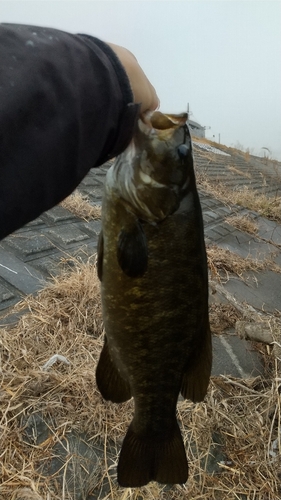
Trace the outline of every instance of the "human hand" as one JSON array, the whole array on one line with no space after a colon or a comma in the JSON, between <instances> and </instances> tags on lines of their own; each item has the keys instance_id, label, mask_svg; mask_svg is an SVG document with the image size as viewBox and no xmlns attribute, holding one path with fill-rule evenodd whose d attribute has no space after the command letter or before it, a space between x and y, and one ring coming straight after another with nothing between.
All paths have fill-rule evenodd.
<instances>
[{"instance_id":1,"label":"human hand","mask_svg":"<svg viewBox=\"0 0 281 500\"><path fill-rule=\"evenodd\" d=\"M134 97L134 103L141 103L140 113L143 114L149 111L153 111L159 107L160 101L154 88L143 71L134 55L130 51L123 47L110 43L108 43L119 59L125 70L129 79Z\"/></svg>"}]
</instances>

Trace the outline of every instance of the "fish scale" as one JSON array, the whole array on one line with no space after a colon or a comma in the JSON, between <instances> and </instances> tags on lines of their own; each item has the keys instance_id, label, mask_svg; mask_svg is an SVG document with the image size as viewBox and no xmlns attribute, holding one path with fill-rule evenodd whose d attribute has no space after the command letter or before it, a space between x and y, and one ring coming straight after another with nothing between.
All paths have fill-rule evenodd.
<instances>
[{"instance_id":1,"label":"fish scale","mask_svg":"<svg viewBox=\"0 0 281 500\"><path fill-rule=\"evenodd\" d=\"M176 407L179 393L197 402L203 400L207 390L212 364L211 335L208 314L208 277L201 208L194 175L191 139L186 123L187 115L165 115L156 111L144 124L140 119L134 134L134 143L119 157L108 172L105 184L102 213L102 228L98 248L98 274L101 281L102 306L105 329L105 342L96 371L97 384L103 398L119 403L133 397L135 407L134 416L122 444L117 471L119 485L129 487L142 486L153 480L163 483L184 483L188 477L188 465L182 438L176 417Z\"/></svg>"}]
</instances>

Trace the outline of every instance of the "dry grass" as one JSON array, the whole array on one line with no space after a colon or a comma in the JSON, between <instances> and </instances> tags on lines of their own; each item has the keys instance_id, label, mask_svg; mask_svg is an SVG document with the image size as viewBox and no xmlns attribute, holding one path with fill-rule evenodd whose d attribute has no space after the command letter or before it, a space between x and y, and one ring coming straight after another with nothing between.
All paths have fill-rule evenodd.
<instances>
[{"instance_id":1,"label":"dry grass","mask_svg":"<svg viewBox=\"0 0 281 500\"><path fill-rule=\"evenodd\" d=\"M251 179L251 175L248 173L239 169L233 165L229 165L227 166L228 170L229 170L243 177L245 177L249 179Z\"/></svg>"},{"instance_id":2,"label":"dry grass","mask_svg":"<svg viewBox=\"0 0 281 500\"><path fill-rule=\"evenodd\" d=\"M101 219L101 207L97 206L93 206L89 203L88 198L84 196L79 192L75 190L75 192L62 201L60 204L62 207L68 210L75 215L86 220L95 219Z\"/></svg>"},{"instance_id":3,"label":"dry grass","mask_svg":"<svg viewBox=\"0 0 281 500\"><path fill-rule=\"evenodd\" d=\"M280 222L281 220L281 196L270 197L264 194L262 194L251 189L246 187L243 188L243 189L233 192L234 196L233 203L244 206L249 209L256 211L261 215L270 219Z\"/></svg>"},{"instance_id":4,"label":"dry grass","mask_svg":"<svg viewBox=\"0 0 281 500\"><path fill-rule=\"evenodd\" d=\"M169 488L153 483L139 489L124 489L117 486L115 471L118 451L133 413L133 401L118 405L103 401L95 385L95 368L101 347L102 323L98 282L93 265L75 263L75 270L54 280L51 285L34 297L28 297L16 307L17 311L28 310L14 327L0 329L0 377L1 381L0 398L1 402L0 419L0 500L64 500L74 498L67 490L67 484L60 485L56 475L47 479L38 473L38 464L49 461L53 455L53 446L64 438L70 430L85 431L91 438L93 442L97 439L105 444L110 440L116 443L116 455L113 464L108 468L103 462L97 492L104 481L109 480L108 491L99 498L108 499L175 499L212 500L236 499L243 494L250 500L277 500L280 496L280 432L281 421L280 402L280 377L276 360L271 360L271 376L267 379L238 380L222 377L212 379L205 402L200 404L182 401L178 405L178 412L190 466L190 475L186 485ZM22 438L22 417L39 412L52 422L51 436L41 444L34 445L25 443ZM212 475L206 471L206 461L214 447L214 437L216 433L221 436L224 459L216 465L218 471ZM59 354L65 357L70 364L56 363L47 370L41 369L53 354ZM62 473L66 466L62 464Z\"/></svg>"},{"instance_id":5,"label":"dry grass","mask_svg":"<svg viewBox=\"0 0 281 500\"><path fill-rule=\"evenodd\" d=\"M43 500L41 495L40 495L35 491L30 488L18 488L13 494L11 498L11 500Z\"/></svg>"},{"instance_id":6,"label":"dry grass","mask_svg":"<svg viewBox=\"0 0 281 500\"><path fill-rule=\"evenodd\" d=\"M252 189L247 186L234 190L229 188L221 181L217 180L213 182L209 179L205 173L197 172L197 180L198 186L202 188L206 192L215 198L227 204L235 205L236 204L257 212L262 216L281 223L281 197L279 196L271 197L273 196L268 196Z\"/></svg>"},{"instance_id":7,"label":"dry grass","mask_svg":"<svg viewBox=\"0 0 281 500\"><path fill-rule=\"evenodd\" d=\"M230 216L226 218L225 219L226 222L236 228L247 233L252 235L256 235L258 231L258 226L256 222L248 215L233 215L235 216Z\"/></svg>"},{"instance_id":8,"label":"dry grass","mask_svg":"<svg viewBox=\"0 0 281 500\"><path fill-rule=\"evenodd\" d=\"M265 259L262 261L248 257L244 258L226 249L213 244L207 246L207 254L208 264L212 277L221 281L221 278L227 280L230 274L236 274L239 278L244 279L244 273L251 271L259 272L265 269L269 269L281 273L281 268L270 259Z\"/></svg>"},{"instance_id":9,"label":"dry grass","mask_svg":"<svg viewBox=\"0 0 281 500\"><path fill-rule=\"evenodd\" d=\"M228 328L234 328L237 320L242 319L242 315L232 304L215 303L210 305L209 309L209 313L210 323L212 333L216 334L220 334L224 332Z\"/></svg>"}]
</instances>

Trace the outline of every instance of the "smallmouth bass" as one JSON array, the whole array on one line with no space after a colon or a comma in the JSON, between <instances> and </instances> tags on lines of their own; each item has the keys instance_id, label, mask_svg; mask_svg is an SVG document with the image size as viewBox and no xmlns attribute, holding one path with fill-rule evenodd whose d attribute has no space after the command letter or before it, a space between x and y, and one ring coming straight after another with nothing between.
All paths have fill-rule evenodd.
<instances>
[{"instance_id":1,"label":"smallmouth bass","mask_svg":"<svg viewBox=\"0 0 281 500\"><path fill-rule=\"evenodd\" d=\"M132 143L116 160L106 176L102 209L102 227L98 247L98 274L101 281L102 306L105 331L105 340L96 371L97 385L104 399L119 403L134 397L134 416L123 442L117 470L119 485L127 487L142 486L153 480L163 483L185 483L188 477L188 464L181 434L176 417L176 409L179 393L195 402L202 401L206 394L212 366L212 350L208 311L208 276L202 214L194 173L191 138L186 122L188 114L166 115L156 111L144 122L139 119Z\"/></svg>"}]
</instances>

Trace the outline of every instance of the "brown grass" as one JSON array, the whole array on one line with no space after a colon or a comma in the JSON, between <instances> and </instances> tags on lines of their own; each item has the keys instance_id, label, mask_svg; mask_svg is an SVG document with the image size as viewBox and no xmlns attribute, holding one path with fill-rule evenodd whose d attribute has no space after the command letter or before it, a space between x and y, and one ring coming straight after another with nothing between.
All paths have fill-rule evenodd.
<instances>
[{"instance_id":1,"label":"brown grass","mask_svg":"<svg viewBox=\"0 0 281 500\"><path fill-rule=\"evenodd\" d=\"M238 312L236 308L232 304L215 303L210 305L209 309L209 313L210 323L212 333L216 334L220 334L224 332L228 328L234 328L237 320L242 319L242 314Z\"/></svg>"},{"instance_id":2,"label":"brown grass","mask_svg":"<svg viewBox=\"0 0 281 500\"><path fill-rule=\"evenodd\" d=\"M256 235L258 231L258 226L256 222L248 215L234 215L226 218L225 219L226 222L236 228L247 233L252 235Z\"/></svg>"},{"instance_id":3,"label":"brown grass","mask_svg":"<svg viewBox=\"0 0 281 500\"><path fill-rule=\"evenodd\" d=\"M270 197L264 194L259 193L246 187L242 189L234 192L234 198L233 203L244 206L249 209L256 211L261 215L270 219L280 222L281 220L281 196Z\"/></svg>"},{"instance_id":4,"label":"brown grass","mask_svg":"<svg viewBox=\"0 0 281 500\"><path fill-rule=\"evenodd\" d=\"M126 489L118 487L116 480L115 467L120 446L133 413L133 401L118 405L103 401L95 385L95 368L102 345L102 322L98 281L93 265L75 263L75 269L55 280L35 297L28 297L15 307L17 312L28 310L14 327L0 329L0 375L1 381L0 398L1 402L0 417L0 500L65 500L73 498L64 481L61 486L56 475L47 479L38 473L38 464L50 460L54 454L53 446L67 436L70 430L85 431L93 441L103 442L104 448L109 440L116 444L115 463L108 468L102 460L101 471L96 488L100 489L104 481L109 481L108 492L103 495L103 499L158 499L162 500L191 498L195 500L233 500L245 493L250 500L277 500L280 496L280 432L281 420L279 386L280 376L276 360L271 362L272 368L270 377L242 380L224 377L212 378L205 402L197 404L181 400L178 405L178 413L190 466L190 475L186 485L168 488L154 483L139 489ZM50 437L41 444L34 445L25 443L22 438L22 417L39 412L53 423ZM215 446L214 437L217 432L221 436L224 461L217 464L217 473L211 474L206 471L206 461ZM47 370L41 369L54 354L59 354L67 359L70 364L56 363ZM90 480L84 487L89 489ZM67 466L62 463L62 471Z\"/></svg>"},{"instance_id":5,"label":"brown grass","mask_svg":"<svg viewBox=\"0 0 281 500\"><path fill-rule=\"evenodd\" d=\"M221 181L212 182L205 173L197 172L197 178L198 186L202 188L207 193L226 204L235 205L239 205L257 212L262 216L274 221L281 222L281 196L270 196L256 191L246 186L236 190L232 190Z\"/></svg>"},{"instance_id":6,"label":"brown grass","mask_svg":"<svg viewBox=\"0 0 281 500\"><path fill-rule=\"evenodd\" d=\"M230 274L234 274L244 281L247 271L253 271L257 273L266 269L268 269L277 273L281 273L281 267L272 260L270 256L263 259L264 260L254 259L247 257L245 258L225 248L222 248L216 245L207 245L207 254L208 266L211 273L211 277L221 281L221 279L228 280Z\"/></svg>"},{"instance_id":7,"label":"brown grass","mask_svg":"<svg viewBox=\"0 0 281 500\"><path fill-rule=\"evenodd\" d=\"M68 210L75 215L86 220L95 219L101 219L101 207L97 206L93 206L89 203L88 198L84 196L79 192L75 190L75 192L62 201L60 204L62 207Z\"/></svg>"},{"instance_id":8,"label":"brown grass","mask_svg":"<svg viewBox=\"0 0 281 500\"><path fill-rule=\"evenodd\" d=\"M221 280L221 278L228 279L229 274L234 274L243 280L244 274L248 271L253 271L258 272L267 269L273 270L276 272L281 272L281 268L270 259L265 259L262 261L248 257L244 258L233 252L214 244L207 246L207 254L208 264L212 277Z\"/></svg>"},{"instance_id":9,"label":"brown grass","mask_svg":"<svg viewBox=\"0 0 281 500\"><path fill-rule=\"evenodd\" d=\"M236 167L232 165L229 165L227 166L228 170L229 170L243 177L245 177L249 179L251 179L251 175L248 173L239 169Z\"/></svg>"}]
</instances>

